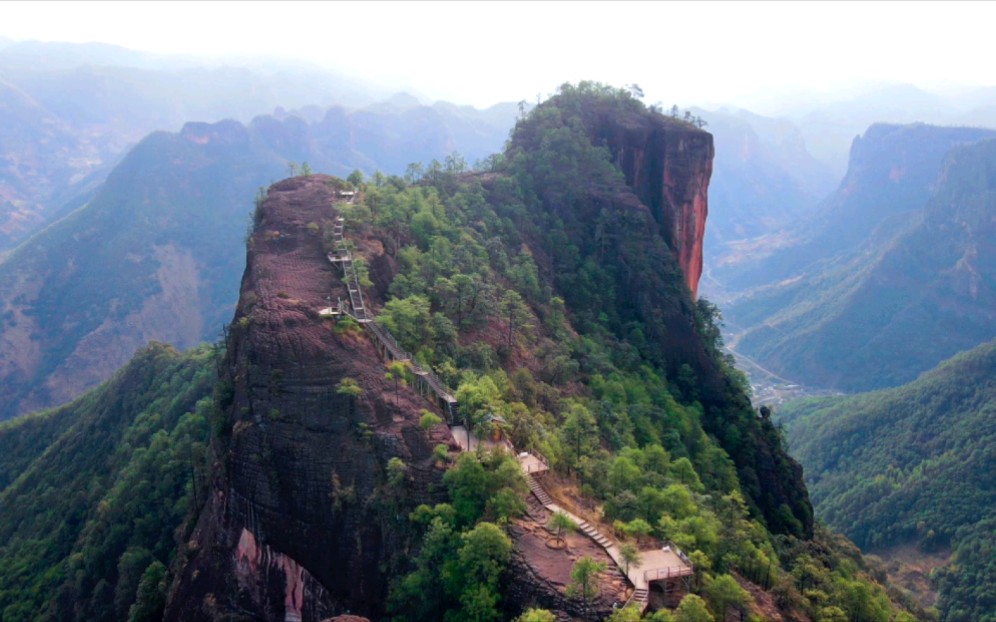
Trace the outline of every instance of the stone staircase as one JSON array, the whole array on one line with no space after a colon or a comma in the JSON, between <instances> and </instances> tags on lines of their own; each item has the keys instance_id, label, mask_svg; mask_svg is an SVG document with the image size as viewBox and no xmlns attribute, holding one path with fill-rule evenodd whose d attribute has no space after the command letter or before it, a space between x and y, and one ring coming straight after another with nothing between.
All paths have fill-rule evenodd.
<instances>
[{"instance_id":1,"label":"stone staircase","mask_svg":"<svg viewBox=\"0 0 996 622\"><path fill-rule=\"evenodd\" d=\"M333 230L334 250L327 255L329 261L340 266L343 272L343 281L347 288L351 310L350 315L366 328L381 346L380 353L386 359L408 363L414 374L421 383L420 387L435 395L436 402L446 415L447 423L452 423L456 417L457 401L451 392L431 370L424 369L415 363L411 354L404 349L387 329L376 323L366 304L349 249L344 236L344 218L340 216L334 221Z\"/></svg>"},{"instance_id":2,"label":"stone staircase","mask_svg":"<svg viewBox=\"0 0 996 622\"><path fill-rule=\"evenodd\" d=\"M637 588L625 606L638 606L641 612L646 609L649 599L649 590L645 587L641 588Z\"/></svg>"},{"instance_id":3,"label":"stone staircase","mask_svg":"<svg viewBox=\"0 0 996 622\"><path fill-rule=\"evenodd\" d=\"M553 500L530 474L525 474L528 486L533 493L544 507L546 507L554 504Z\"/></svg>"},{"instance_id":4,"label":"stone staircase","mask_svg":"<svg viewBox=\"0 0 996 622\"><path fill-rule=\"evenodd\" d=\"M614 546L614 543L599 532L595 528L585 521L581 521L578 525L578 527L582 532L601 546L606 549Z\"/></svg>"}]
</instances>

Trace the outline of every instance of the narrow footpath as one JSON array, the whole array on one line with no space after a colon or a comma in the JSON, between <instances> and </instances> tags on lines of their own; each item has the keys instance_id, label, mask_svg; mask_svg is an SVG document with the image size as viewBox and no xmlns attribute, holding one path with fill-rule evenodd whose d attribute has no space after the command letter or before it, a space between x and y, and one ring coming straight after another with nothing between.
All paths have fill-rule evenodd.
<instances>
[{"instance_id":1,"label":"narrow footpath","mask_svg":"<svg viewBox=\"0 0 996 622\"><path fill-rule=\"evenodd\" d=\"M404 350L387 329L375 322L366 304L355 269L350 251L344 237L344 218L338 217L334 223L333 236L336 248L327 255L330 262L341 266L349 297L349 310L340 302L339 307L322 309L319 314L326 316L348 315L362 325L372 337L383 359L404 362L410 366L417 379L416 388L427 398L431 395L447 415L447 422L462 451L474 451L480 445L490 448L501 445L516 455L530 489L543 506L552 513L561 512L569 517L582 533L604 549L635 590L625 606L638 606L642 614L648 605L650 582L690 576L694 571L689 559L678 549L667 546L660 550L655 549L640 551L641 563L637 566L631 565L627 574L623 570L626 566L617 543L600 532L588 522L556 504L534 476L549 470L548 460L538 454L526 452L517 453L509 441L494 442L480 439L455 420L457 402L452 393L432 372L417 365L410 354Z\"/></svg>"}]
</instances>

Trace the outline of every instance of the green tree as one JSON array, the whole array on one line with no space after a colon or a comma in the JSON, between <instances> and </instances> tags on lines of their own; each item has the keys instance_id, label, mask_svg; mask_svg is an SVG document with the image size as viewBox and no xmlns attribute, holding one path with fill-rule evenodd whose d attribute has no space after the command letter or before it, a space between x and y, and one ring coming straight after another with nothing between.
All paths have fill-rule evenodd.
<instances>
[{"instance_id":1,"label":"green tree","mask_svg":"<svg viewBox=\"0 0 996 622\"><path fill-rule=\"evenodd\" d=\"M750 599L749 593L740 586L733 577L728 574L722 574L709 581L706 586L706 593L710 606L720 620L725 620L727 611L731 606L739 608L746 606Z\"/></svg>"},{"instance_id":2,"label":"green tree","mask_svg":"<svg viewBox=\"0 0 996 622\"><path fill-rule=\"evenodd\" d=\"M497 587L499 579L511 558L512 545L507 535L495 524L482 521L462 537L463 544L459 551L459 560L463 579L469 583Z\"/></svg>"},{"instance_id":3,"label":"green tree","mask_svg":"<svg viewBox=\"0 0 996 622\"><path fill-rule=\"evenodd\" d=\"M166 567L159 561L155 561L146 568L138 585L135 602L130 607L127 618L128 622L155 622L162 619L166 601L166 592L168 587L169 579Z\"/></svg>"},{"instance_id":4,"label":"green tree","mask_svg":"<svg viewBox=\"0 0 996 622\"><path fill-rule=\"evenodd\" d=\"M648 617L648 622L675 622L675 618L673 612L667 609L660 609Z\"/></svg>"},{"instance_id":5,"label":"green tree","mask_svg":"<svg viewBox=\"0 0 996 622\"><path fill-rule=\"evenodd\" d=\"M419 422L420 429L424 430L428 430L443 422L442 418L431 412L423 409Z\"/></svg>"},{"instance_id":6,"label":"green tree","mask_svg":"<svg viewBox=\"0 0 996 622\"><path fill-rule=\"evenodd\" d=\"M573 566L570 574L571 580L567 587L567 593L569 597L576 598L582 601L583 609L587 614L591 600L598 596L600 592L600 588L597 576L607 568L605 562L599 562L588 556L583 556Z\"/></svg>"},{"instance_id":7,"label":"green tree","mask_svg":"<svg viewBox=\"0 0 996 622\"><path fill-rule=\"evenodd\" d=\"M528 307L524 302L519 293L513 290L507 290L504 295L501 305L502 314L507 324L507 346L512 349L513 343L513 338L516 331L522 332L531 327L529 322L531 318L531 314Z\"/></svg>"},{"instance_id":8,"label":"green tree","mask_svg":"<svg viewBox=\"0 0 996 622\"><path fill-rule=\"evenodd\" d=\"M456 571L447 578L451 586L451 591L458 593L458 598L461 608L459 612L449 612L445 620L479 622L497 622L501 621L499 582L511 559L512 543L506 534L496 525L486 522L481 522L461 538L463 544L459 550Z\"/></svg>"},{"instance_id":9,"label":"green tree","mask_svg":"<svg viewBox=\"0 0 996 622\"><path fill-rule=\"evenodd\" d=\"M385 380L393 381L396 395L396 405L400 405L400 386L407 386L407 365L401 361L391 361L387 366L388 371L385 374Z\"/></svg>"},{"instance_id":10,"label":"green tree","mask_svg":"<svg viewBox=\"0 0 996 622\"><path fill-rule=\"evenodd\" d=\"M413 295L400 299L388 300L376 321L385 327L397 340L402 347L411 352L416 352L427 342L431 339L431 303L426 297L419 295Z\"/></svg>"},{"instance_id":11,"label":"green tree","mask_svg":"<svg viewBox=\"0 0 996 622\"><path fill-rule=\"evenodd\" d=\"M312 170L307 161L303 161L301 167L301 176L308 177L312 175Z\"/></svg>"},{"instance_id":12,"label":"green tree","mask_svg":"<svg viewBox=\"0 0 996 622\"><path fill-rule=\"evenodd\" d=\"M355 187L357 188L361 187L364 182L364 174L359 169L355 169L347 178L347 181Z\"/></svg>"},{"instance_id":13,"label":"green tree","mask_svg":"<svg viewBox=\"0 0 996 622\"><path fill-rule=\"evenodd\" d=\"M454 530L452 523L425 506L421 506L415 511L431 518L415 560L415 570L402 578L390 594L388 602L388 611L401 615L410 620L440 620L459 592L462 585L444 579L449 574L458 575L457 554L454 548L460 537Z\"/></svg>"},{"instance_id":14,"label":"green tree","mask_svg":"<svg viewBox=\"0 0 996 622\"><path fill-rule=\"evenodd\" d=\"M597 451L598 433L597 422L586 407L580 404L573 404L570 409L561 426L559 432L567 464L576 470L580 467L582 457L593 455Z\"/></svg>"},{"instance_id":15,"label":"green tree","mask_svg":"<svg viewBox=\"0 0 996 622\"><path fill-rule=\"evenodd\" d=\"M549 527L556 530L556 540L558 544L563 544L562 533L566 530L574 530L576 526L575 522L565 513L561 511L556 511L551 517L548 524Z\"/></svg>"},{"instance_id":16,"label":"green tree","mask_svg":"<svg viewBox=\"0 0 996 622\"><path fill-rule=\"evenodd\" d=\"M624 564L624 572L628 575L630 567L639 568L642 563L642 556L641 556L638 548L632 543L625 543L620 546L619 552Z\"/></svg>"},{"instance_id":17,"label":"green tree","mask_svg":"<svg viewBox=\"0 0 996 622\"><path fill-rule=\"evenodd\" d=\"M473 453L463 453L456 459L456 464L445 473L443 479L449 491L459 525L469 525L483 515L490 493L490 484L488 475L478 458Z\"/></svg>"},{"instance_id":18,"label":"green tree","mask_svg":"<svg viewBox=\"0 0 996 622\"><path fill-rule=\"evenodd\" d=\"M714 622L714 618L710 613L704 600L700 597L694 594L688 594L683 599L675 611L674 622Z\"/></svg>"},{"instance_id":19,"label":"green tree","mask_svg":"<svg viewBox=\"0 0 996 622\"><path fill-rule=\"evenodd\" d=\"M652 526L644 520L640 518L637 518L622 525L623 532L629 537L634 537L638 543L644 538L648 536L652 530Z\"/></svg>"},{"instance_id":20,"label":"green tree","mask_svg":"<svg viewBox=\"0 0 996 622\"><path fill-rule=\"evenodd\" d=\"M605 622L639 622L641 618L641 614L639 608L635 606L625 606L615 610L610 616L605 619Z\"/></svg>"},{"instance_id":21,"label":"green tree","mask_svg":"<svg viewBox=\"0 0 996 622\"><path fill-rule=\"evenodd\" d=\"M362 389L354 378L343 378L336 386L336 390L337 394L350 396L351 397L357 397L363 393Z\"/></svg>"},{"instance_id":22,"label":"green tree","mask_svg":"<svg viewBox=\"0 0 996 622\"><path fill-rule=\"evenodd\" d=\"M433 460L439 465L444 465L449 459L449 449L447 445L442 443L440 443L434 446L432 454Z\"/></svg>"},{"instance_id":23,"label":"green tree","mask_svg":"<svg viewBox=\"0 0 996 622\"><path fill-rule=\"evenodd\" d=\"M526 611L515 620L515 622L556 622L556 616L548 610L533 608Z\"/></svg>"},{"instance_id":24,"label":"green tree","mask_svg":"<svg viewBox=\"0 0 996 622\"><path fill-rule=\"evenodd\" d=\"M416 183L421 180L424 171L421 163L414 162L408 164L405 171L404 178L407 183L412 184Z\"/></svg>"}]
</instances>

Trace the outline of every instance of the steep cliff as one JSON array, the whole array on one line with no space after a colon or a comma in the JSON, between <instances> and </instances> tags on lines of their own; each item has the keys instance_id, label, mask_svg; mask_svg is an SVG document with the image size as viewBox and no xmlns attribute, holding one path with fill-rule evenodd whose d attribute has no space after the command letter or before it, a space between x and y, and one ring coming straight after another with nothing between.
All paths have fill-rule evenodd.
<instances>
[{"instance_id":1,"label":"steep cliff","mask_svg":"<svg viewBox=\"0 0 996 622\"><path fill-rule=\"evenodd\" d=\"M697 295L697 289L703 266L703 242L708 211L708 190L714 158L713 136L686 123L663 116L634 113L627 114L595 108L595 119L588 125L596 143L605 143L625 177L626 183L650 210L659 225L660 233L674 253L693 298Z\"/></svg>"},{"instance_id":2,"label":"steep cliff","mask_svg":"<svg viewBox=\"0 0 996 622\"><path fill-rule=\"evenodd\" d=\"M349 295L325 254L333 217L343 216L365 281L366 305L421 365L432 367L455 390L458 417L482 433L507 435L515 447L547 455L553 468L552 495L586 517L593 501L613 508L592 517L608 533L611 520L646 520L658 537L682 539L712 558L775 556L763 528L749 535L744 526L751 520L775 533L812 536L812 516L799 468L786 456L772 423L758 417L717 351L708 306L694 301L674 247L656 219L672 199L692 211L673 220L693 222L697 194L703 209L711 148L706 135L676 141L662 134L626 151L636 159L662 158L673 164L631 167L648 194L657 177L660 210L643 203L592 129L625 126L627 112L584 127L572 114L568 94L540 107L519 125L503 161L489 174L464 174L456 168L430 170L420 185L381 176L362 186L354 202L335 202L337 180L323 176L290 179L272 186L257 215L221 378L214 452L217 461L212 492L176 564L166 620L268 619L317 620L349 610L378 620L392 612L413 620L466 619L477 606L510 618L537 602L566 615L607 612L630 595L611 565L601 574L599 595L584 604L568 586L578 551L599 549L583 536L571 551L549 551L542 523L522 507L528 492L516 463L464 454L441 475L455 441L445 425L423 426L419 420L430 403L395 382L396 368L385 369L367 333L321 319L317 310ZM664 510L656 503L634 505L625 500L669 487L731 499L721 517L749 548L735 553L691 540L690 522L661 528ZM505 537L511 554L485 584L474 585L474 539L494 536L495 551ZM604 478L619 451L643 452L657 456L648 479ZM711 507L690 498L683 511L720 524ZM603 98L628 107L641 104L610 90ZM338 389L346 379L355 380L356 398ZM697 144L698 156L677 157ZM508 520L508 533L491 523Z\"/></svg>"},{"instance_id":3,"label":"steep cliff","mask_svg":"<svg viewBox=\"0 0 996 622\"><path fill-rule=\"evenodd\" d=\"M334 192L323 175L293 179L273 185L249 245L248 261L223 368L213 492L184 551L187 558L169 603L166 620L261 619L320 619L345 611L381 611L388 585L381 565L401 542L392 530L394 502L382 490L385 463L396 456L411 466L411 493L431 502L426 486L440 478L429 463L430 443L416 427L419 410L429 404L405 390L387 400L389 388L376 353L368 341L348 333L339 335L316 314L332 298L348 296L325 257L322 238L312 225L330 220ZM364 392L355 398L338 392L335 387L345 378L355 379Z\"/></svg>"},{"instance_id":4,"label":"steep cliff","mask_svg":"<svg viewBox=\"0 0 996 622\"><path fill-rule=\"evenodd\" d=\"M873 126L854 146L850 171L841 188L821 209L822 222L813 222L813 240L778 254L784 280L774 281L735 302L723 311L733 324L746 328L736 349L775 373L801 383L847 391L861 391L905 384L952 355L995 337L994 218L996 210L991 181L996 161L996 144L991 130L913 126Z\"/></svg>"}]
</instances>

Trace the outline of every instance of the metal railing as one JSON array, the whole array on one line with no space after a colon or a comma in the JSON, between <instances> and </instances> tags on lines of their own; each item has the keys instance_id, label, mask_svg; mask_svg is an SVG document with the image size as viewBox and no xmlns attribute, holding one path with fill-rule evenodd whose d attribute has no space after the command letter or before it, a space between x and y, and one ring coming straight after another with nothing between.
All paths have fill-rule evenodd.
<instances>
[{"instance_id":1,"label":"metal railing","mask_svg":"<svg viewBox=\"0 0 996 622\"><path fill-rule=\"evenodd\" d=\"M403 361L407 360L411 360L411 354L405 351L387 329L373 321L368 324L369 329L391 354L394 359Z\"/></svg>"},{"instance_id":2,"label":"metal railing","mask_svg":"<svg viewBox=\"0 0 996 622\"><path fill-rule=\"evenodd\" d=\"M395 360L409 361L414 373L425 380L429 387L445 404L451 419L455 414L456 400L446 385L430 370L424 369L415 363L413 356L400 345L389 330L373 321L366 306L350 252L344 237L344 218L338 217L333 228L334 253L328 253L328 260L341 263L353 313L350 315L359 320L367 320L364 324L389 352Z\"/></svg>"},{"instance_id":3,"label":"metal railing","mask_svg":"<svg viewBox=\"0 0 996 622\"><path fill-rule=\"evenodd\" d=\"M644 578L647 582L664 579L676 578L693 574L693 568L684 566L673 566L669 567L653 569L644 571Z\"/></svg>"}]
</instances>

